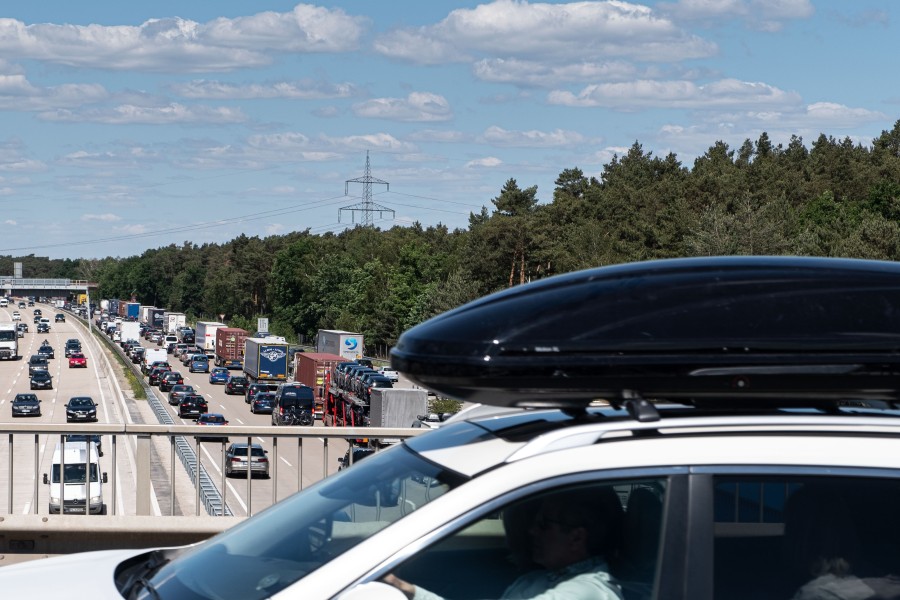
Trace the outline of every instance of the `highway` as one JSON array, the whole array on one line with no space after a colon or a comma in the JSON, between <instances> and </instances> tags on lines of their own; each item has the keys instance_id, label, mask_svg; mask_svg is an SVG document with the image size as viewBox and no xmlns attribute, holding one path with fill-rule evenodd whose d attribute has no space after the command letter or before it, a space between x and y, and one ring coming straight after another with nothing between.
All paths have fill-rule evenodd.
<instances>
[{"instance_id":1,"label":"highway","mask_svg":"<svg viewBox=\"0 0 900 600\"><path fill-rule=\"evenodd\" d=\"M7 308L0 308L0 321L10 319L16 309L30 329L20 340L20 361L0 361L0 422L65 424L66 420L64 405L71 396L90 395L98 404L98 422L103 423L159 423L156 415L145 400L137 400L121 374L122 367L111 357L110 350L88 333L85 324L67 313L65 323L52 322L57 311L47 305L36 304L51 321L51 332L46 334L36 334L32 308L19 309L12 304ZM344 440L316 438L293 439L259 436L249 440L263 445L270 459L271 478L237 476L230 478L223 477L225 442L188 440L197 449L202 465L223 496L231 514L238 516L253 514L336 471L347 447ZM171 448L164 438L154 438L151 514L193 515L198 510L193 486L181 464L176 462L172 478ZM34 440L17 440L14 446L14 474L13 513L19 514L33 513L36 500L38 514L48 513L47 486L35 480L35 459L41 474L48 471L55 442L42 435L36 452ZM209 384L208 373L190 373L173 357L169 363L208 401L209 411L224 414L230 425L272 428L270 415L252 414L242 395L226 395L222 385ZM36 352L45 338L54 346L56 356L50 362L53 390L34 390L41 402L41 417L11 417L10 403L16 393L29 392L28 358ZM115 496L115 514L135 514L135 477L134 440L119 442L115 470L115 495L108 485L104 486L105 501L109 504ZM64 354L65 341L70 338L81 339L88 369L70 369ZM164 404L175 424L192 425L193 420L178 418L177 407L167 405L167 393L153 390ZM102 470L113 471L108 440L104 436L104 455L101 459ZM7 460L0 463L0 481L7 480L9 472ZM247 436L239 438L232 436L230 441L249 441ZM157 347L148 341L141 340L146 347Z\"/></svg>"}]
</instances>

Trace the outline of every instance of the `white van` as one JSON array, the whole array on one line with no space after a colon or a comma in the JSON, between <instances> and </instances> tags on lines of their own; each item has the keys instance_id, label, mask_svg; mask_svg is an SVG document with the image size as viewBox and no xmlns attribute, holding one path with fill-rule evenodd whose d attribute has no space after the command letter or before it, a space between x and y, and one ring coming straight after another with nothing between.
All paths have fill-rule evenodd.
<instances>
[{"instance_id":1,"label":"white van","mask_svg":"<svg viewBox=\"0 0 900 600\"><path fill-rule=\"evenodd\" d=\"M60 514L62 505L65 513L85 513L85 505L91 514L106 514L106 506L103 501L102 484L108 481L107 473L101 473L97 445L93 442L73 442L57 443L53 456L50 475L44 473L42 481L50 486L49 501L49 513ZM64 485L60 487L60 473L64 473ZM86 486L90 492L86 496Z\"/></svg>"}]
</instances>

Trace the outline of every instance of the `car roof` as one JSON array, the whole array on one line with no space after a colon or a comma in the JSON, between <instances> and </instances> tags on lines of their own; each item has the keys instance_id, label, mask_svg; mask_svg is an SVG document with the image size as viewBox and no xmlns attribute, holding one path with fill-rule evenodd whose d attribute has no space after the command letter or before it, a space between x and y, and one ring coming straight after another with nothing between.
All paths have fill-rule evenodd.
<instances>
[{"instance_id":1,"label":"car roof","mask_svg":"<svg viewBox=\"0 0 900 600\"><path fill-rule=\"evenodd\" d=\"M795 257L718 257L652 261L599 268L553 277L499 292L435 317L403 333L391 353L392 365L418 385L455 399L501 406L561 408L575 412L584 411L594 400L605 399L615 406L639 406L642 400L668 400L694 405L715 403L721 408L744 409L746 405L816 407L825 401L833 405L851 398L891 402L900 399L900 380L886 377L900 367L900 354L895 352L900 335L900 264L884 261Z\"/></svg>"}]
</instances>

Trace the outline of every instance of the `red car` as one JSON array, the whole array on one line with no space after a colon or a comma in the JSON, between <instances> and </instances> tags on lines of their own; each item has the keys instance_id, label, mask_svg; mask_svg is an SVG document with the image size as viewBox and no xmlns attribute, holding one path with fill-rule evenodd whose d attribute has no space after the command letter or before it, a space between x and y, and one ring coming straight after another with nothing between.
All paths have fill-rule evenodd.
<instances>
[{"instance_id":1,"label":"red car","mask_svg":"<svg viewBox=\"0 0 900 600\"><path fill-rule=\"evenodd\" d=\"M74 368L78 367L85 368L87 367L87 361L85 356L81 353L72 353L69 357L69 368Z\"/></svg>"}]
</instances>

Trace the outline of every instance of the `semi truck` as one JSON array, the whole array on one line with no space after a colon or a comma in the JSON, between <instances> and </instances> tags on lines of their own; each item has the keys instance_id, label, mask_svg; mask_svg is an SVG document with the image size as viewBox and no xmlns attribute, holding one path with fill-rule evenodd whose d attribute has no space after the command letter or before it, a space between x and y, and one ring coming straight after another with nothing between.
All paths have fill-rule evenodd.
<instances>
[{"instance_id":1,"label":"semi truck","mask_svg":"<svg viewBox=\"0 0 900 600\"><path fill-rule=\"evenodd\" d=\"M18 350L18 335L17 324L13 322L0 323L0 359L7 360L15 360L19 357Z\"/></svg>"},{"instance_id":2,"label":"semi truck","mask_svg":"<svg viewBox=\"0 0 900 600\"><path fill-rule=\"evenodd\" d=\"M186 326L186 314L179 312L175 312L165 311L163 317L163 328L164 332L174 334L181 328Z\"/></svg>"},{"instance_id":3,"label":"semi truck","mask_svg":"<svg viewBox=\"0 0 900 600\"><path fill-rule=\"evenodd\" d=\"M216 330L228 326L222 322L202 321L198 321L195 326L195 344L199 347L203 348L209 358L214 358L216 347Z\"/></svg>"},{"instance_id":4,"label":"semi truck","mask_svg":"<svg viewBox=\"0 0 900 600\"><path fill-rule=\"evenodd\" d=\"M130 302L126 304L126 310L125 315L128 319L136 321L140 319L140 313L141 305L136 302Z\"/></svg>"},{"instance_id":5,"label":"semi truck","mask_svg":"<svg viewBox=\"0 0 900 600\"><path fill-rule=\"evenodd\" d=\"M150 327L156 329L162 329L164 324L164 318L165 309L161 308L152 307L148 313L148 319L146 323Z\"/></svg>"},{"instance_id":6,"label":"semi truck","mask_svg":"<svg viewBox=\"0 0 900 600\"><path fill-rule=\"evenodd\" d=\"M270 340L266 338L256 338L248 337L245 341L245 346L243 368L244 373L254 382L283 382L287 380L288 368L288 344Z\"/></svg>"},{"instance_id":7,"label":"semi truck","mask_svg":"<svg viewBox=\"0 0 900 600\"><path fill-rule=\"evenodd\" d=\"M245 348L245 342L250 333L242 328L220 327L215 331L215 365L225 367L231 369L242 369L243 365Z\"/></svg>"},{"instance_id":8,"label":"semi truck","mask_svg":"<svg viewBox=\"0 0 900 600\"><path fill-rule=\"evenodd\" d=\"M140 309L140 322L149 325L150 323L150 311L156 308L152 306L144 306L142 305Z\"/></svg>"},{"instance_id":9,"label":"semi truck","mask_svg":"<svg viewBox=\"0 0 900 600\"><path fill-rule=\"evenodd\" d=\"M323 353L311 353L297 352L294 356L294 380L313 389L314 393L314 415L317 420L323 419L325 398L325 386L328 373L338 364L347 360L337 354Z\"/></svg>"},{"instance_id":10,"label":"semi truck","mask_svg":"<svg viewBox=\"0 0 900 600\"><path fill-rule=\"evenodd\" d=\"M123 344L130 340L140 341L141 338L140 333L140 323L133 321L123 321L119 324L120 338L120 343Z\"/></svg>"},{"instance_id":11,"label":"semi truck","mask_svg":"<svg viewBox=\"0 0 900 600\"><path fill-rule=\"evenodd\" d=\"M317 336L316 352L321 353L326 353L335 354L343 357L347 361L356 360L363 357L364 339L363 334L339 330L331 330L319 329Z\"/></svg>"},{"instance_id":12,"label":"semi truck","mask_svg":"<svg viewBox=\"0 0 900 600\"><path fill-rule=\"evenodd\" d=\"M331 380L333 372L329 372L325 386L323 424L327 426L344 427L411 427L421 415L427 414L428 399L427 390L415 388L373 388L368 401L351 391L332 384ZM396 441L391 438L381 440L367 440L369 445L373 446L390 444ZM357 444L366 442L366 440L351 440Z\"/></svg>"}]
</instances>

